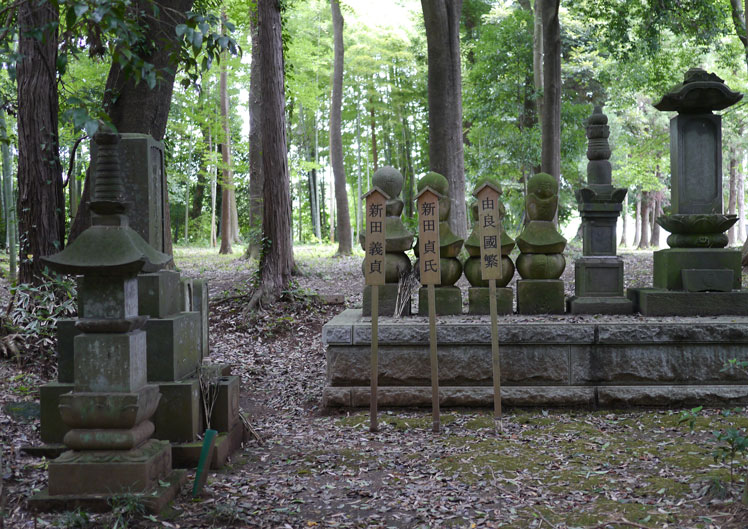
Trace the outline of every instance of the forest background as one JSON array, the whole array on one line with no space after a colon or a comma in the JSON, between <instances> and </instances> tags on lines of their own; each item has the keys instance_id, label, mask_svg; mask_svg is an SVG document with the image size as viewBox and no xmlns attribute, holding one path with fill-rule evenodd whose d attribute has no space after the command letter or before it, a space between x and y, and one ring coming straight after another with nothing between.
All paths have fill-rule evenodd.
<instances>
[{"instance_id":1,"label":"forest background","mask_svg":"<svg viewBox=\"0 0 748 529\"><path fill-rule=\"evenodd\" d=\"M427 31L418 0L361 1L295 0L281 2L287 150L292 208L292 241L307 243L335 241L345 254L363 229L361 197L377 168L390 164L404 174L405 221L415 228L413 205L416 179L430 170ZM660 239L656 217L669 211L669 115L651 106L692 67L702 67L721 76L732 89L745 92L748 87L745 18L741 0L616 0L604 1L560 2L561 58L561 193L559 220L563 226L575 215L574 192L586 183L585 122L594 105L603 105L610 120L614 185L629 188L623 216L620 245L643 248ZM252 77L258 44L253 3L244 0L194 2L193 15L175 30L190 52L181 54L164 136L172 237L174 244L210 245L225 253L238 243L247 247L247 254L258 258L262 247L262 178L252 156L263 122L252 123L253 105L261 105ZM506 229L515 236L524 221L524 191L528 176L540 170L543 91L541 0L463 0L460 21L465 189L485 175L501 181L507 208ZM132 5L126 0L58 0L56 72L59 138L58 170L65 206L63 229L70 230L79 205L89 159L89 135L108 118L102 111L108 72L123 48L121 38L112 45L105 34L129 31L125 24L100 31L100 41L72 30L90 14L101 13L94 22L117 20L112 12ZM20 0L0 9L0 38L3 67L0 71L0 144L3 156L2 225L12 255L24 240L15 222L19 150L17 64L18 33L12 7L25 3ZM748 116L743 102L723 112L724 184L725 211L745 218L745 174L748 169L748 142L743 138ZM334 31L338 27L344 48L341 115L334 119ZM341 135L344 190L336 192L331 159L336 133ZM135 78L155 87L161 80L158 73L135 63ZM730 230L730 245L741 244L746 238L744 220ZM25 255L21 245L20 262L35 256Z\"/></svg>"}]
</instances>

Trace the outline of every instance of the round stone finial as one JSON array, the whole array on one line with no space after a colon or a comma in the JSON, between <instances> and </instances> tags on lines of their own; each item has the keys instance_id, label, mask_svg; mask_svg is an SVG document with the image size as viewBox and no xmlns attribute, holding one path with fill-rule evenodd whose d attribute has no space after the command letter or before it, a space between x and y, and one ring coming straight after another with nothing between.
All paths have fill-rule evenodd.
<instances>
[{"instance_id":1,"label":"round stone finial","mask_svg":"<svg viewBox=\"0 0 748 529\"><path fill-rule=\"evenodd\" d=\"M417 191L419 192L426 187L430 187L445 197L449 195L449 184L445 176L432 171L423 176L417 183Z\"/></svg>"},{"instance_id":2,"label":"round stone finial","mask_svg":"<svg viewBox=\"0 0 748 529\"><path fill-rule=\"evenodd\" d=\"M372 177L372 185L380 188L392 199L393 199L399 196L402 190L404 179L401 173L393 167L389 166L385 166L378 169L375 172Z\"/></svg>"},{"instance_id":3,"label":"round stone finial","mask_svg":"<svg viewBox=\"0 0 748 529\"><path fill-rule=\"evenodd\" d=\"M536 195L541 198L549 198L558 194L558 183L554 177L547 173L537 173L531 177L528 183L528 194L532 195Z\"/></svg>"}]
</instances>

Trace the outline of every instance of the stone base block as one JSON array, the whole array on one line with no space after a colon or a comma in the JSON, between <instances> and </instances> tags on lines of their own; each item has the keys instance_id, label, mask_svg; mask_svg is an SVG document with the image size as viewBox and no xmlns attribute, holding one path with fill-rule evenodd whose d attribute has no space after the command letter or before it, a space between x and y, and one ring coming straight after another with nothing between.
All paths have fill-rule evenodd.
<instances>
[{"instance_id":1,"label":"stone base block","mask_svg":"<svg viewBox=\"0 0 748 529\"><path fill-rule=\"evenodd\" d=\"M707 386L672 385L662 386L502 386L501 390L503 406L529 407L542 406L603 408L614 408L640 406L655 407L676 407L702 405L713 406L732 406L748 404L748 386L724 385ZM431 407L431 388L420 386L378 387L378 406L383 407ZM493 407L493 387L447 387L439 388L440 405L444 407ZM323 406L330 408L340 407L367 408L370 401L370 387L326 387L323 394Z\"/></svg>"},{"instance_id":2,"label":"stone base block","mask_svg":"<svg viewBox=\"0 0 748 529\"><path fill-rule=\"evenodd\" d=\"M230 431L220 433L216 438L215 446L211 463L210 468L215 469L222 468L226 463L229 457L240 448L242 444L246 439L246 431L243 423L239 422ZM197 468L202 447L202 442L174 444L172 450L173 464L175 468Z\"/></svg>"},{"instance_id":3,"label":"stone base block","mask_svg":"<svg viewBox=\"0 0 748 529\"><path fill-rule=\"evenodd\" d=\"M71 383L63 383L53 382L40 386L40 435L42 442L49 444L62 443L65 435L70 429L63 421L59 409L59 399L60 395L73 391L74 385Z\"/></svg>"},{"instance_id":4,"label":"stone base block","mask_svg":"<svg viewBox=\"0 0 748 529\"><path fill-rule=\"evenodd\" d=\"M146 334L142 329L125 333L87 333L76 336L74 340L75 354L74 376L75 380L75 392L134 392L146 385L146 344L148 344L148 356L150 364L150 336L146 342Z\"/></svg>"},{"instance_id":5,"label":"stone base block","mask_svg":"<svg viewBox=\"0 0 748 529\"><path fill-rule=\"evenodd\" d=\"M575 293L577 297L623 297L623 260L619 257L580 257L575 262Z\"/></svg>"},{"instance_id":6,"label":"stone base block","mask_svg":"<svg viewBox=\"0 0 748 529\"><path fill-rule=\"evenodd\" d=\"M567 312L574 314L631 314L633 311L633 302L629 299L625 297L582 297L574 296L567 299Z\"/></svg>"},{"instance_id":7,"label":"stone base block","mask_svg":"<svg viewBox=\"0 0 748 529\"><path fill-rule=\"evenodd\" d=\"M563 314L565 309L564 282L561 280L517 280L517 309L519 314Z\"/></svg>"},{"instance_id":8,"label":"stone base block","mask_svg":"<svg viewBox=\"0 0 748 529\"><path fill-rule=\"evenodd\" d=\"M705 292L710 291L727 292L731 291L734 283L733 270L717 269L713 270L705 269L681 269L683 289L690 292Z\"/></svg>"},{"instance_id":9,"label":"stone base block","mask_svg":"<svg viewBox=\"0 0 748 529\"><path fill-rule=\"evenodd\" d=\"M459 287L453 286L435 286L435 302L437 315L457 315L462 313L462 297ZM418 316L428 316L428 295L426 287L420 287L418 294L419 305Z\"/></svg>"},{"instance_id":10,"label":"stone base block","mask_svg":"<svg viewBox=\"0 0 748 529\"><path fill-rule=\"evenodd\" d=\"M57 338L58 382L64 383L74 383L74 338L81 333L75 326L76 319L62 319L57 322L56 334Z\"/></svg>"},{"instance_id":11,"label":"stone base block","mask_svg":"<svg viewBox=\"0 0 748 529\"><path fill-rule=\"evenodd\" d=\"M682 275L682 270L729 270L733 271L732 289L737 290L741 289L741 251L737 249L679 248L672 248L653 252L653 287L657 289L676 290L684 290Z\"/></svg>"},{"instance_id":12,"label":"stone base block","mask_svg":"<svg viewBox=\"0 0 748 529\"><path fill-rule=\"evenodd\" d=\"M96 494L68 494L50 495L49 489L45 489L28 500L28 505L31 510L48 512L53 511L69 511L78 509L91 512L107 512L113 509L112 495L108 493ZM150 490L142 493L135 493L134 497L142 504L147 512L153 514L158 514L165 509L168 504L175 499L180 489L187 482L188 476L186 470L175 470L169 475L162 478L158 484Z\"/></svg>"},{"instance_id":13,"label":"stone base block","mask_svg":"<svg viewBox=\"0 0 748 529\"><path fill-rule=\"evenodd\" d=\"M390 317L394 315L396 310L396 303L399 285L390 283L391 284L380 285L378 295L379 310L378 315L383 316ZM363 294L363 303L362 308L364 316L371 316L371 286L365 286ZM411 316L411 304L408 300L401 315L406 316Z\"/></svg>"},{"instance_id":14,"label":"stone base block","mask_svg":"<svg viewBox=\"0 0 748 529\"><path fill-rule=\"evenodd\" d=\"M485 315L490 314L490 288L484 287L470 287L468 290L469 306L468 314ZM513 292L511 288L496 288L497 313L501 315L513 314Z\"/></svg>"},{"instance_id":15,"label":"stone base block","mask_svg":"<svg viewBox=\"0 0 748 529\"><path fill-rule=\"evenodd\" d=\"M748 290L736 290L729 292L691 292L666 290L651 288L635 288L627 290L627 297L632 300L635 311L647 316L706 316L729 315L748 315Z\"/></svg>"},{"instance_id":16,"label":"stone base block","mask_svg":"<svg viewBox=\"0 0 748 529\"><path fill-rule=\"evenodd\" d=\"M111 451L107 450L79 452L68 451L49 463L49 496L66 495L89 495L145 492L159 486L158 481L171 474L171 447L167 441L148 440L142 447L125 451Z\"/></svg>"},{"instance_id":17,"label":"stone base block","mask_svg":"<svg viewBox=\"0 0 748 529\"><path fill-rule=\"evenodd\" d=\"M229 432L241 421L239 414L240 380L239 376L233 375L221 377L218 384L218 393L211 418L210 427L219 432Z\"/></svg>"},{"instance_id":18,"label":"stone base block","mask_svg":"<svg viewBox=\"0 0 748 529\"><path fill-rule=\"evenodd\" d=\"M152 318L147 321L145 328L147 335L147 373L148 381L178 381L195 373L200 363L200 343L201 329L200 312L183 312L163 318Z\"/></svg>"},{"instance_id":19,"label":"stone base block","mask_svg":"<svg viewBox=\"0 0 748 529\"><path fill-rule=\"evenodd\" d=\"M156 427L153 437L157 439L165 440L175 443L191 442L197 439L197 435L203 430L199 380L195 378L174 382L166 382L157 384L162 395L158 407L152 419Z\"/></svg>"},{"instance_id":20,"label":"stone base block","mask_svg":"<svg viewBox=\"0 0 748 529\"><path fill-rule=\"evenodd\" d=\"M165 318L181 311L182 298L180 276L179 272L168 270L162 270L156 273L138 274L138 314L150 316L152 318Z\"/></svg>"}]
</instances>

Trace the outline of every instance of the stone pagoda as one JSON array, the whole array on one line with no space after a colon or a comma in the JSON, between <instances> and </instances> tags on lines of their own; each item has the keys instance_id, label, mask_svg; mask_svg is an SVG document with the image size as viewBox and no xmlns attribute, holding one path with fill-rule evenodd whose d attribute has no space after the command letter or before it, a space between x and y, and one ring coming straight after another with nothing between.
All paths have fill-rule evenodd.
<instances>
[{"instance_id":1,"label":"stone pagoda","mask_svg":"<svg viewBox=\"0 0 748 529\"><path fill-rule=\"evenodd\" d=\"M409 251L413 245L414 235L406 228L401 219L404 203L399 197L403 187L404 179L401 173L393 167L387 166L378 169L372 177L372 188L378 187L390 197L386 202L385 285L379 286L379 316L395 316L397 302L400 276L411 271L412 265L409 257L405 252ZM365 286L363 296L363 316L371 316L371 286ZM405 303L402 315L411 315L410 303ZM365 237L363 233L358 237L361 246L365 251Z\"/></svg>"},{"instance_id":2,"label":"stone pagoda","mask_svg":"<svg viewBox=\"0 0 748 529\"><path fill-rule=\"evenodd\" d=\"M147 318L138 313L138 273L157 271L171 261L171 257L154 249L128 225L124 188L120 174L117 134L100 132L96 137L98 174L91 203L92 225L60 253L42 259L46 265L57 272L80 275L79 318L75 324L80 334L74 338L73 390L59 396L59 411L62 420L69 428L63 440L68 450L49 463L49 488L30 500L33 508L73 508L77 506L106 508L109 498L117 494L135 494L152 510L158 510L175 495L185 473L173 472L170 442L151 439L156 427L150 419L155 413L161 397L158 386L147 381L148 359L145 325Z\"/></svg>"},{"instance_id":3,"label":"stone pagoda","mask_svg":"<svg viewBox=\"0 0 748 529\"><path fill-rule=\"evenodd\" d=\"M623 260L617 256L616 224L627 189L613 187L612 182L612 170L609 160L611 152L608 140L609 134L608 119L600 107L596 105L586 127L586 134L589 141L587 153L587 185L576 192L576 197L582 219L583 245L583 256L575 261L575 295L567 300L567 311L576 314L627 314L632 312L632 302L623 295Z\"/></svg>"},{"instance_id":4,"label":"stone pagoda","mask_svg":"<svg viewBox=\"0 0 748 529\"><path fill-rule=\"evenodd\" d=\"M477 200L473 200L469 207L473 228L464 245L469 255L463 265L465 275L471 286L468 290L469 307L468 312L472 314L489 315L489 282L482 279L478 221L478 205ZM509 255L515 245L515 241L511 238L502 227L500 227L501 239L500 245L502 278L496 282L497 292L497 308L498 314L511 314L513 310L513 296L512 289L506 287L514 275L515 267ZM481 179L475 187L477 191L485 182L491 182L500 190L499 183L489 179ZM499 204L501 216L500 223L504 220L505 210L503 203Z\"/></svg>"},{"instance_id":5,"label":"stone pagoda","mask_svg":"<svg viewBox=\"0 0 748 529\"><path fill-rule=\"evenodd\" d=\"M519 314L563 314L565 309L564 290L564 282L559 279L565 268L566 263L563 253L567 241L556 229L554 219L558 204L558 183L554 177L546 173L537 173L530 178L528 184L528 195L526 199L526 213L529 219L522 232L516 239L520 252L517 262L517 270L522 278L517 283L517 308Z\"/></svg>"},{"instance_id":6,"label":"stone pagoda","mask_svg":"<svg viewBox=\"0 0 748 529\"><path fill-rule=\"evenodd\" d=\"M727 249L728 239L725 233L737 220L737 215L723 214L721 116L712 113L727 108L741 100L743 95L729 89L721 78L697 67L686 72L683 83L664 96L654 107L661 111L675 111L679 113L670 120L671 200L672 214L658 217L657 222L671 234L666 241L671 248L654 252L653 288L629 289L628 297L633 300L635 309L645 315L693 315L748 314L748 292L741 291L741 253L739 249Z\"/></svg>"},{"instance_id":7,"label":"stone pagoda","mask_svg":"<svg viewBox=\"0 0 748 529\"><path fill-rule=\"evenodd\" d=\"M439 200L439 225L440 267L441 283L435 289L436 315L454 315L462 313L462 299L460 289L454 285L462 275L462 264L457 258L464 242L450 230L448 219L450 209L449 186L447 179L441 174L434 172L429 172L417 182L417 189L419 193L426 187L430 187L442 196ZM419 291L419 315L428 315L428 302L427 289L423 286ZM414 250L418 258L418 247L416 243Z\"/></svg>"}]
</instances>

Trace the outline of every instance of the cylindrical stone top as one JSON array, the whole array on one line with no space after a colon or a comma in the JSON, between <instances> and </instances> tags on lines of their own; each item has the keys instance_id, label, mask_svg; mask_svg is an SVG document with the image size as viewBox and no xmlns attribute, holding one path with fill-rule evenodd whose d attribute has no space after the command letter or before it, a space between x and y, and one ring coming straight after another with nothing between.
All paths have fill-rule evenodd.
<instances>
[{"instance_id":1,"label":"cylindrical stone top","mask_svg":"<svg viewBox=\"0 0 748 529\"><path fill-rule=\"evenodd\" d=\"M588 144L587 157L589 161L587 166L588 184L610 185L612 181L612 170L609 159L611 155L611 151L608 140L610 133L607 116L603 114L601 106L595 106L592 114L588 120L586 130L586 135L588 139Z\"/></svg>"}]
</instances>

